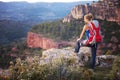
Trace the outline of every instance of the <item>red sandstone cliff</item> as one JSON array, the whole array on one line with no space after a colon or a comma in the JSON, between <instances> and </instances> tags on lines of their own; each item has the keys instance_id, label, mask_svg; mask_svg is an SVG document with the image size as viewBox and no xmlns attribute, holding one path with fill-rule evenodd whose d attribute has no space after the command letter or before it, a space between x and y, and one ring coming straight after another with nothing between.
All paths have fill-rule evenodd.
<instances>
[{"instance_id":1,"label":"red sandstone cliff","mask_svg":"<svg viewBox=\"0 0 120 80\"><path fill-rule=\"evenodd\" d=\"M120 4L120 1L118 0L101 0L98 2L96 2L91 5L87 4L83 5L78 5L73 8L70 13L71 14L68 14L65 18L64 16L63 22L70 22L71 20L78 19L82 19L85 14L91 12L89 13L94 13L92 14L96 17L94 18L110 21L115 21L119 23L120 23L120 8L119 8L116 6Z\"/></svg>"},{"instance_id":2,"label":"red sandstone cliff","mask_svg":"<svg viewBox=\"0 0 120 80\"><path fill-rule=\"evenodd\" d=\"M39 47L43 49L57 48L60 48L65 46L74 45L70 42L61 41L63 42L57 42L53 40L42 36L42 35L31 32L28 32L27 39L28 48L29 47L34 48L38 48Z\"/></svg>"},{"instance_id":3,"label":"red sandstone cliff","mask_svg":"<svg viewBox=\"0 0 120 80\"><path fill-rule=\"evenodd\" d=\"M58 47L56 43L52 40L44 37L35 33L29 32L28 33L27 38L27 42L28 46L32 48L36 48L39 47L44 49L53 48L57 48Z\"/></svg>"}]
</instances>

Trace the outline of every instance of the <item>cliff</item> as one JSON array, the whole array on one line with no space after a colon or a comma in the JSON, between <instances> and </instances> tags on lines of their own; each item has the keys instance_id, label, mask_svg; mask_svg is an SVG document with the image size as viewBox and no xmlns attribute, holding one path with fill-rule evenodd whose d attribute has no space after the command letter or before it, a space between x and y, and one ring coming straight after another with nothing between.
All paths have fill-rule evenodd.
<instances>
[{"instance_id":1,"label":"cliff","mask_svg":"<svg viewBox=\"0 0 120 80\"><path fill-rule=\"evenodd\" d=\"M61 59L62 57L64 60L68 60L73 59L74 63L73 64L81 66L85 65L81 62L87 62L89 61L89 57L91 56L91 48L87 47L81 47L80 51L76 56L74 53L74 49L72 47L68 47L66 48L58 49L54 49L54 48L46 50L42 52L42 56L40 61L41 66L42 65L44 64L53 63L55 61L57 61ZM99 64L99 60L101 62L100 65L100 67L107 67L112 65L110 62L114 62L113 61L115 57L114 55L101 55L97 54L96 63L96 65ZM106 61L109 60L111 61L109 62ZM42 58L43 57L44 55L44 58ZM79 60L80 62L78 62Z\"/></svg>"},{"instance_id":2,"label":"cliff","mask_svg":"<svg viewBox=\"0 0 120 80\"><path fill-rule=\"evenodd\" d=\"M39 34L34 33L32 32L28 32L27 39L27 41L28 47L35 48L39 48L37 47L44 49L57 48L61 48L61 47L73 45L73 43L69 42L61 41L63 42L58 42L53 40L49 38L47 38Z\"/></svg>"},{"instance_id":3,"label":"cliff","mask_svg":"<svg viewBox=\"0 0 120 80\"><path fill-rule=\"evenodd\" d=\"M63 22L69 22L75 19L83 19L83 16L88 13L89 13L89 12L93 14L96 19L98 19L110 21L114 21L120 23L120 15L119 17L120 12L120 8L118 6L120 2L119 0L100 0L99 2L95 2L91 5L87 4L83 5L79 5L75 6L67 16L63 18Z\"/></svg>"}]
</instances>

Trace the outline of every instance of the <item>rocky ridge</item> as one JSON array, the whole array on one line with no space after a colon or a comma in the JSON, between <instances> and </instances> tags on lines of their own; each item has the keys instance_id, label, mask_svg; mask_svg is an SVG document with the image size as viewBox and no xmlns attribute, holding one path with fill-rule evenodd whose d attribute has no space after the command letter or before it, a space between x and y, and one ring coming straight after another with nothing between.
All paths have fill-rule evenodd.
<instances>
[{"instance_id":1,"label":"rocky ridge","mask_svg":"<svg viewBox=\"0 0 120 80\"><path fill-rule=\"evenodd\" d=\"M83 5L79 5L75 6L67 16L63 18L63 22L69 22L75 19L81 19L79 20L83 19L83 16L88 13L89 13L89 12L93 14L96 19L98 19L110 21L114 21L120 23L120 15L119 17L120 12L120 8L116 6L119 5L120 1L119 3L119 0L101 0L97 2L95 2L91 5L87 4Z\"/></svg>"},{"instance_id":2,"label":"rocky ridge","mask_svg":"<svg viewBox=\"0 0 120 80\"><path fill-rule=\"evenodd\" d=\"M76 55L74 55L74 49L71 47L66 47L68 48L56 49L54 48L43 51L42 56L44 56L44 58L41 58L40 63L40 64L44 65L42 64L54 63L52 62L57 61L61 59L61 58L68 61L71 60L73 60L73 64L83 64L83 62L88 62L89 60L89 58L91 55L90 51L91 53L91 48L87 47L81 47L80 52ZM112 66L112 63L115 58L115 56L111 55L97 55L96 64L99 64L100 61L100 67L107 67ZM83 57L84 57L84 59L80 59Z\"/></svg>"}]
</instances>

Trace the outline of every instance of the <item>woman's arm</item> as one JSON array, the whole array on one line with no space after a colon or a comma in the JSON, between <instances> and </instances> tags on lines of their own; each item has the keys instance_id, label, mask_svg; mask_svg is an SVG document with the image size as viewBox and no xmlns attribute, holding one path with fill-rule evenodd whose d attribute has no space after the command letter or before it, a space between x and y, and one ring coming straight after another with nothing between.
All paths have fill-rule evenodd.
<instances>
[{"instance_id":1,"label":"woman's arm","mask_svg":"<svg viewBox=\"0 0 120 80\"><path fill-rule=\"evenodd\" d=\"M88 28L88 26L86 25L84 25L83 29L80 35L80 38L77 40L81 40L85 32Z\"/></svg>"}]
</instances>

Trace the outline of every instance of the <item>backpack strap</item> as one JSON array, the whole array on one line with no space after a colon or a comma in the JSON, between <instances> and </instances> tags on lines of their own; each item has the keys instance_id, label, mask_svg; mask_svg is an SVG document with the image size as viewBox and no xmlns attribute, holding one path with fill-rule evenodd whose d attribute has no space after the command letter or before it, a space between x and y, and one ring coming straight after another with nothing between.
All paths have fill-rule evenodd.
<instances>
[{"instance_id":1,"label":"backpack strap","mask_svg":"<svg viewBox=\"0 0 120 80\"><path fill-rule=\"evenodd\" d=\"M90 27L91 29L94 34L93 40L91 41L96 42L96 36L95 25L94 26L93 22L89 23L92 25Z\"/></svg>"},{"instance_id":2,"label":"backpack strap","mask_svg":"<svg viewBox=\"0 0 120 80\"><path fill-rule=\"evenodd\" d=\"M101 42L102 40L102 36L100 30L100 25L98 21L98 26L97 28L93 22L91 22L91 27L93 30L95 34L95 38L96 42Z\"/></svg>"}]
</instances>

